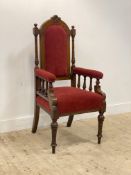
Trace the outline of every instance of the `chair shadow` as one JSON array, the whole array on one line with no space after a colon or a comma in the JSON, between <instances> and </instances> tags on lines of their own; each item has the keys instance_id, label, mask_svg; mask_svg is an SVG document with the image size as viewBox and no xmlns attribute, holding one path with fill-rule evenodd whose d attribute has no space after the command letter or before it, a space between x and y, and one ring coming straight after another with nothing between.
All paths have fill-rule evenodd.
<instances>
[{"instance_id":1,"label":"chair shadow","mask_svg":"<svg viewBox=\"0 0 131 175\"><path fill-rule=\"evenodd\" d=\"M88 143L95 144L96 146L97 142L97 138L95 134L95 136L93 135L92 134L92 139L91 137L89 138L88 139L88 134L87 134L87 138L85 138L85 134L86 135L84 132L81 132L78 136L79 130L78 133L72 130L70 131L66 129L68 128L65 128L61 127L59 133L58 140L60 135L60 139L63 143L64 141L64 145L77 145L83 143ZM84 138L83 136L84 134Z\"/></svg>"}]
</instances>

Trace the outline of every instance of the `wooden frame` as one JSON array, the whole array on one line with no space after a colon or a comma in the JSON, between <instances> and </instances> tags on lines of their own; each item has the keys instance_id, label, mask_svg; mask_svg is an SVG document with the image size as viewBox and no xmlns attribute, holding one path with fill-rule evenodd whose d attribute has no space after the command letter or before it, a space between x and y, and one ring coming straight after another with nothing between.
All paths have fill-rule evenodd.
<instances>
[{"instance_id":1,"label":"wooden frame","mask_svg":"<svg viewBox=\"0 0 131 175\"><path fill-rule=\"evenodd\" d=\"M37 69L39 65L38 52L38 43L37 39L39 34L40 46L40 68L44 69L44 65L46 60L45 55L44 42L44 34L47 27L53 24L61 25L65 30L68 34L68 54L67 58L68 66L68 76L64 77L57 77L57 80L63 80L70 79L71 81L71 86L80 88L80 79L82 75L78 75L78 82L76 86L76 82L77 76L73 71L74 66L75 68L75 55L74 40L76 33L74 26L73 25L70 31L68 27L57 15L55 15L49 20L42 24L42 25L39 30L37 27L37 24L34 25L33 32L35 39L35 69ZM42 106L35 103L34 114L34 119L32 128L32 132L34 133L36 132L39 119L39 116L40 108L43 108L50 116L52 120L51 126L52 134L52 140L51 144L52 148L52 153L55 153L55 149L57 145L56 142L56 137L58 125L57 121L60 116L59 115L57 107L57 99L54 94L53 89L53 83L44 78L39 76L34 76L35 82L35 100L38 95L48 102L51 110L50 112L45 108ZM67 127L70 127L72 123L74 115L77 114L90 112L94 112L98 111L99 112L98 119L98 132L97 136L98 138L98 142L100 145L102 134L102 128L104 119L104 115L103 115L106 109L106 103L105 98L106 100L106 96L101 90L100 83L99 79L96 79L96 84L94 87L94 91L99 94L103 96L103 105L101 109L94 109L91 111L80 111L76 113L75 110L73 113L67 114L63 114L62 116L70 115L67 123ZM71 36L72 46L72 50L71 69L70 66L70 37ZM92 77L88 77L90 78L89 91L92 91ZM86 76L84 76L83 89L84 91L86 88Z\"/></svg>"}]
</instances>

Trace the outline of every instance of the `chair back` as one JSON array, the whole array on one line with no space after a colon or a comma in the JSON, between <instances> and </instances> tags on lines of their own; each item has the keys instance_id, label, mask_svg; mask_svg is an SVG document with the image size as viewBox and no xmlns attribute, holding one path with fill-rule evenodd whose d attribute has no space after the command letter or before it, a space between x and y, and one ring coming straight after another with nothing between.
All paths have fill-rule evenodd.
<instances>
[{"instance_id":1,"label":"chair back","mask_svg":"<svg viewBox=\"0 0 131 175\"><path fill-rule=\"evenodd\" d=\"M40 67L56 75L57 79L70 79L70 30L66 24L66 23L61 20L57 15L55 15L49 20L42 24L39 30L40 42Z\"/></svg>"}]
</instances>

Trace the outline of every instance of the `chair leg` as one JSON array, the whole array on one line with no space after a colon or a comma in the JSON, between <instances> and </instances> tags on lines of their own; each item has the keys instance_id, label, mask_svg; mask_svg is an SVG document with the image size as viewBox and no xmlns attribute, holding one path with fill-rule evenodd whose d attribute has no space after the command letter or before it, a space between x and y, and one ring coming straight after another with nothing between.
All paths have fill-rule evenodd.
<instances>
[{"instance_id":1,"label":"chair leg","mask_svg":"<svg viewBox=\"0 0 131 175\"><path fill-rule=\"evenodd\" d=\"M53 120L51 124L52 136L52 140L51 144L52 148L52 153L55 154L55 149L57 145L56 142L56 138L58 126L57 120Z\"/></svg>"},{"instance_id":2,"label":"chair leg","mask_svg":"<svg viewBox=\"0 0 131 175\"><path fill-rule=\"evenodd\" d=\"M104 114L103 116L104 112L99 112L98 119L98 135L97 133L98 140L98 144L102 143L101 142L102 134L103 123L104 119Z\"/></svg>"},{"instance_id":3,"label":"chair leg","mask_svg":"<svg viewBox=\"0 0 131 175\"><path fill-rule=\"evenodd\" d=\"M70 115L68 119L67 126L67 127L71 127L72 122L74 117L74 115Z\"/></svg>"},{"instance_id":4,"label":"chair leg","mask_svg":"<svg viewBox=\"0 0 131 175\"><path fill-rule=\"evenodd\" d=\"M35 133L37 129L39 119L40 107L36 105L35 106L34 113L34 117L32 129L32 133Z\"/></svg>"}]
</instances>

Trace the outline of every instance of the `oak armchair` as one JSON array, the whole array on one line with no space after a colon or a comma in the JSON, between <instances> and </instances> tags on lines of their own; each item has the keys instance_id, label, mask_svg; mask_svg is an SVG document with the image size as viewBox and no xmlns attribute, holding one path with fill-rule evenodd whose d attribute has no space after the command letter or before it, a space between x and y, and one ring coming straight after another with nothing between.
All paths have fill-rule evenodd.
<instances>
[{"instance_id":1,"label":"oak armchair","mask_svg":"<svg viewBox=\"0 0 131 175\"><path fill-rule=\"evenodd\" d=\"M102 129L104 118L104 113L106 109L105 94L101 90L100 84L100 80L103 76L103 73L99 72L99 71L81 68L75 66L74 40L76 33L74 26L70 30L66 23L60 19L57 15L56 15L41 25L40 29L38 29L37 24L34 24L33 32L35 39L35 67L34 71L35 81L35 101L34 118L33 122L32 131L34 133L36 132L39 119L39 113L41 108L49 114L52 120L51 126L52 134L52 140L51 144L52 148L52 153L55 153L56 143L56 137L58 125L57 121L60 117L65 116L69 116L67 124L67 127L70 127L72 123L74 115L83 113L99 111L98 120L98 135L97 133L98 140L98 144L100 144L102 135ZM66 86L64 87L53 87L53 82L58 80L71 80L71 87ZM86 79L89 78L89 90L87 90ZM71 54L72 58L70 62L70 37L71 39ZM93 79L96 79L96 84L94 87L94 92L93 89ZM81 88L81 77L83 77L83 84ZM39 53L38 50L38 36L39 34ZM38 54L40 55L38 60Z\"/></svg>"}]
</instances>

